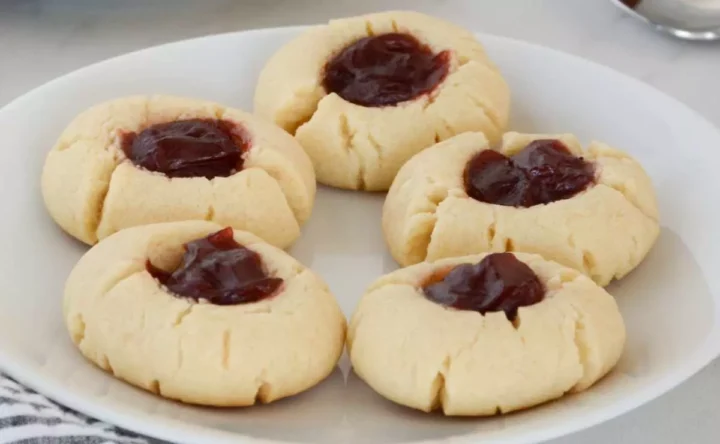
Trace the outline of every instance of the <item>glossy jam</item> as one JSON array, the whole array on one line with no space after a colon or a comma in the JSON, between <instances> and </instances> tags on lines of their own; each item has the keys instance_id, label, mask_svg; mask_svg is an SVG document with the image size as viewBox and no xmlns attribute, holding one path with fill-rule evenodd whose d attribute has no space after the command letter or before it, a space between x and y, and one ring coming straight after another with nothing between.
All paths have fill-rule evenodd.
<instances>
[{"instance_id":1,"label":"glossy jam","mask_svg":"<svg viewBox=\"0 0 720 444\"><path fill-rule=\"evenodd\" d=\"M630 8L635 8L639 5L642 0L621 0L622 4L623 3Z\"/></svg>"},{"instance_id":2,"label":"glossy jam","mask_svg":"<svg viewBox=\"0 0 720 444\"><path fill-rule=\"evenodd\" d=\"M227 121L206 119L188 119L153 125L138 133L129 133L124 135L122 145L125 155L136 165L148 170L162 173L169 177L227 177L242 169L242 154L248 148L249 140L242 129L236 125Z\"/></svg>"},{"instance_id":3,"label":"glossy jam","mask_svg":"<svg viewBox=\"0 0 720 444\"><path fill-rule=\"evenodd\" d=\"M323 85L327 92L336 93L345 100L362 106L373 107L394 105L431 92L443 81L449 70L450 53L446 51L436 54L428 47L410 35L399 33L391 33L361 39L346 47L328 62L325 68Z\"/></svg>"},{"instance_id":4,"label":"glossy jam","mask_svg":"<svg viewBox=\"0 0 720 444\"><path fill-rule=\"evenodd\" d=\"M543 300L545 293L544 287L534 272L524 263L519 260L511 253L495 253L487 256L477 264L463 264L456 266L441 276L433 276L423 287L424 294L430 300L440 304L462 310L470 310L482 313L504 311L508 319L514 320L520 307L533 305Z\"/></svg>"},{"instance_id":5,"label":"glossy jam","mask_svg":"<svg viewBox=\"0 0 720 444\"><path fill-rule=\"evenodd\" d=\"M181 265L174 272L167 272L154 266L148 260L146 269L171 292L177 295L198 300L205 300L216 305L231 305L256 302L275 295L284 283L282 279L268 276L264 269L261 257L253 251L242 246L234 240L232 228L226 228L207 237L187 243Z\"/></svg>"},{"instance_id":6,"label":"glossy jam","mask_svg":"<svg viewBox=\"0 0 720 444\"><path fill-rule=\"evenodd\" d=\"M531 143L521 151L509 158L495 151L487 150L480 152L467 163L464 174L465 189L469 196L480 201L494 204L519 207L527 207L567 199L584 190L593 183L595 174L594 165L572 154L560 140L538 140Z\"/></svg>"}]
</instances>

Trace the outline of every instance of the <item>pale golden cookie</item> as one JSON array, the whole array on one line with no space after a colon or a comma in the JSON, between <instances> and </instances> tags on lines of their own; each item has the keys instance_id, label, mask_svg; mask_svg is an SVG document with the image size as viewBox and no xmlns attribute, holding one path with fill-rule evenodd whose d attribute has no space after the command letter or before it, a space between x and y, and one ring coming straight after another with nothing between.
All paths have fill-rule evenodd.
<instances>
[{"instance_id":1,"label":"pale golden cookie","mask_svg":"<svg viewBox=\"0 0 720 444\"><path fill-rule=\"evenodd\" d=\"M268 62L260 76L255 95L255 112L271 120L295 135L312 159L319 183L347 189L387 190L400 167L413 155L437 142L466 131L482 131L491 140L498 141L508 122L510 95L508 86L472 33L446 21L415 12L391 11L331 21L326 25L311 29L282 47ZM346 100L336 93L328 93L323 85L327 62L348 46L366 37L384 36L390 33L400 33L413 36L437 54L447 51L449 55L447 76L429 93L389 106L362 106Z\"/></svg>"},{"instance_id":2,"label":"pale golden cookie","mask_svg":"<svg viewBox=\"0 0 720 444\"><path fill-rule=\"evenodd\" d=\"M183 254L183 245L218 231L223 227L210 222L187 221L150 225L126 229L103 240L84 255L72 272L66 284L64 302L64 318L73 341L87 358L116 377L165 397L189 403L217 406L242 406L269 402L301 392L313 386L330 374L343 351L346 321L328 287L318 276L281 250L263 242L254 235L235 230L234 240L260 255L267 274L284 280L279 294L257 302L234 305L216 305L170 294L147 270L146 261L169 272L176 268Z\"/></svg>"},{"instance_id":3,"label":"pale golden cookie","mask_svg":"<svg viewBox=\"0 0 720 444\"><path fill-rule=\"evenodd\" d=\"M446 307L426 298L421 287L434 273L459 264L478 263L486 254L419 264L385 275L370 286L352 317L348 333L348 348L354 371L378 393L394 402L424 411L440 409L447 415L490 415L526 408L561 397L566 393L583 391L607 374L616 364L624 348L625 332L623 320L613 297L579 272L530 254L515 253L516 257L531 268L545 287L545 299L533 305L520 307L512 322L503 311L484 313Z\"/></svg>"},{"instance_id":4,"label":"pale golden cookie","mask_svg":"<svg viewBox=\"0 0 720 444\"><path fill-rule=\"evenodd\" d=\"M77 116L61 135L57 143L47 156L42 176L42 191L47 208L54 220L68 233L89 245L124 228L152 223L188 220L209 220L254 233L274 245L285 249L299 236L301 225L309 218L314 200L316 183L311 163L297 141L279 128L247 113L211 102L170 96L138 96L118 99L95 106ZM243 169L227 177L169 177L159 172L152 172L137 166L127 158L121 146L125 134L138 133L153 125L188 119L212 119L226 121L239 126L249 140L249 148L242 154Z\"/></svg>"},{"instance_id":5,"label":"pale golden cookie","mask_svg":"<svg viewBox=\"0 0 720 444\"><path fill-rule=\"evenodd\" d=\"M463 176L466 165L473 155L490 148L485 136L478 133L466 133L445 141L417 155L402 167L389 192L383 208L383 227L386 241L394 258L404 266L428 260L486 252L518 251L539 254L546 258L584 272L600 285L605 286L614 278L622 278L639 264L650 250L659 235L658 211L651 181L639 163L626 154L599 142L593 142L584 151L575 136L508 133L504 135L501 150L506 156L519 152L533 140L558 138L573 154L581 156L595 165L595 183L571 198L525 208L484 203L469 197L465 189Z\"/></svg>"}]
</instances>

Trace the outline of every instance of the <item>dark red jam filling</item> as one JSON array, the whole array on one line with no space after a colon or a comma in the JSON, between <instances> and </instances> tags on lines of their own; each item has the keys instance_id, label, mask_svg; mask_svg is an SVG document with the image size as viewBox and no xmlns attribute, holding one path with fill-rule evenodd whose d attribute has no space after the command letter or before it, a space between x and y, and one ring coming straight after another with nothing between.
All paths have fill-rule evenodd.
<instances>
[{"instance_id":1,"label":"dark red jam filling","mask_svg":"<svg viewBox=\"0 0 720 444\"><path fill-rule=\"evenodd\" d=\"M377 36L363 38L349 45L327 62L323 80L324 89L330 93L336 93L345 100L361 106L374 107L394 105L431 92L444 80L449 70L450 52L446 51L436 54L428 47L410 35L399 33L390 33Z\"/></svg>"},{"instance_id":2,"label":"dark red jam filling","mask_svg":"<svg viewBox=\"0 0 720 444\"><path fill-rule=\"evenodd\" d=\"M504 311L509 320L514 320L520 307L533 305L543 300L545 293L544 287L534 272L524 263L519 260L511 253L492 253L476 264L460 264L442 276L433 276L423 287L424 294L430 300L439 304L462 310L472 310L480 313Z\"/></svg>"},{"instance_id":3,"label":"dark red jam filling","mask_svg":"<svg viewBox=\"0 0 720 444\"><path fill-rule=\"evenodd\" d=\"M509 158L502 154L491 150L484 150L476 155L467 163L464 174L465 189L469 196L479 201L506 206L525 207L567 199L584 190L594 181L595 173L594 165L572 154L560 140L536 140L516 154Z\"/></svg>"},{"instance_id":4,"label":"dark red jam filling","mask_svg":"<svg viewBox=\"0 0 720 444\"><path fill-rule=\"evenodd\" d=\"M275 295L284 282L279 278L269 277L264 269L261 257L255 252L242 246L234 240L232 228L226 228L207 237L187 243L181 265L174 272L167 272L154 266L148 261L146 265L148 272L171 292L177 295L198 300L202 299L216 305L231 305L256 302Z\"/></svg>"},{"instance_id":5,"label":"dark red jam filling","mask_svg":"<svg viewBox=\"0 0 720 444\"><path fill-rule=\"evenodd\" d=\"M242 155L249 145L249 139L242 128L228 121L207 119L188 119L153 125L138 133L125 133L122 142L122 148L126 156L136 165L148 170L162 173L169 177L205 177L209 179L216 177L227 177L242 169L243 164Z\"/></svg>"}]
</instances>

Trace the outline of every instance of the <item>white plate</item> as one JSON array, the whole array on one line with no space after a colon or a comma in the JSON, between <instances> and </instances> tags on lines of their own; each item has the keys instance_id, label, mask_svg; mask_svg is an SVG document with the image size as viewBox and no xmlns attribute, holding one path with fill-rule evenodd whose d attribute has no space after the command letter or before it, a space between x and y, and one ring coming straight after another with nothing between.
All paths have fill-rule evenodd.
<instances>
[{"instance_id":1,"label":"white plate","mask_svg":"<svg viewBox=\"0 0 720 444\"><path fill-rule=\"evenodd\" d=\"M628 326L628 346L616 370L592 390L526 412L482 420L453 420L403 409L379 398L342 365L324 384L296 398L257 408L228 410L194 408L164 401L119 382L86 363L71 345L61 320L61 298L64 279L85 248L60 232L44 211L38 188L43 157L65 125L79 111L102 100L135 93L170 93L207 98L250 110L255 79L264 60L284 42L298 33L299 29L274 29L214 36L162 46L119 57L67 75L33 91L0 111L0 144L3 155L0 165L2 216L0 220L0 366L16 378L63 403L88 414L152 436L185 443L255 443L275 440L328 443L454 442L534 442L569 433L621 414L669 390L700 369L720 352L720 210L716 204L720 184L720 135L710 124L678 102L641 83L593 63L541 47L497 37L480 36L510 82L514 94L512 128L530 132L573 132L586 142L595 137L629 151L642 161L657 185L663 229L658 243L642 267L610 289L617 297ZM386 252L379 227L382 196L321 189L314 214L292 253L326 278L346 313L350 314L365 285L396 266Z\"/></svg>"}]
</instances>

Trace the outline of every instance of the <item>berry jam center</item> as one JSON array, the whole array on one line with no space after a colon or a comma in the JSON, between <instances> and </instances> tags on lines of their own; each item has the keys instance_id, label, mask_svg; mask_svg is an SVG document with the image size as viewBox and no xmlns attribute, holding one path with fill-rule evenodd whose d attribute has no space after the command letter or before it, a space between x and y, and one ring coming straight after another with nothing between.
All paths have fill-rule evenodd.
<instances>
[{"instance_id":1,"label":"berry jam center","mask_svg":"<svg viewBox=\"0 0 720 444\"><path fill-rule=\"evenodd\" d=\"M594 165L572 154L560 140L536 140L510 158L498 152L490 150L481 151L467 163L464 174L465 189L470 197L483 202L507 206L526 207L567 199L584 190L594 181L595 172Z\"/></svg>"},{"instance_id":2,"label":"berry jam center","mask_svg":"<svg viewBox=\"0 0 720 444\"><path fill-rule=\"evenodd\" d=\"M476 264L462 264L454 267L443 277L433 277L423 287L424 294L430 300L439 304L462 310L472 310L480 313L504 311L508 320L514 320L520 307L533 305L543 300L545 293L544 287L534 272L524 263L519 260L511 253L492 253Z\"/></svg>"},{"instance_id":3,"label":"berry jam center","mask_svg":"<svg viewBox=\"0 0 720 444\"><path fill-rule=\"evenodd\" d=\"M198 300L205 300L216 305L232 305L256 302L272 296L279 290L283 283L282 279L268 276L264 269L261 257L255 252L242 246L234 240L232 228L226 228L207 237L186 243L181 265L174 272L167 272L154 266L148 261L146 266L149 273L174 294Z\"/></svg>"},{"instance_id":4,"label":"berry jam center","mask_svg":"<svg viewBox=\"0 0 720 444\"><path fill-rule=\"evenodd\" d=\"M229 121L206 119L188 119L153 125L138 133L130 133L123 135L122 148L127 158L138 166L151 171L162 173L169 177L205 177L209 179L216 177L227 177L242 169L242 154L248 147L249 141L242 129Z\"/></svg>"},{"instance_id":5,"label":"berry jam center","mask_svg":"<svg viewBox=\"0 0 720 444\"><path fill-rule=\"evenodd\" d=\"M349 45L327 63L322 84L327 92L336 93L345 100L361 106L374 107L393 105L430 93L442 82L448 73L450 54L447 50L437 54L412 36L400 33L390 33L377 36L363 38Z\"/></svg>"}]
</instances>

